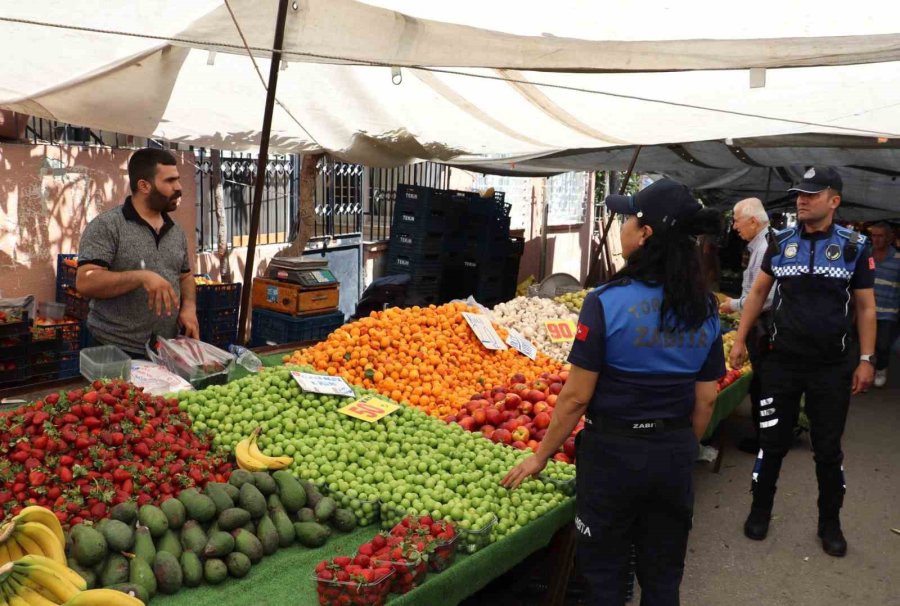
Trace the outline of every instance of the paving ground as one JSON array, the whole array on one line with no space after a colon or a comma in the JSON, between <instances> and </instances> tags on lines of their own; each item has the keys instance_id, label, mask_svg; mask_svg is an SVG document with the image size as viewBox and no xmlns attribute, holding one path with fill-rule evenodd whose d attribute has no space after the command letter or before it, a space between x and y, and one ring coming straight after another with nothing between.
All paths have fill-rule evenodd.
<instances>
[{"instance_id":1,"label":"paving ground","mask_svg":"<svg viewBox=\"0 0 900 606\"><path fill-rule=\"evenodd\" d=\"M841 518L850 549L845 559L826 556L816 536L817 513L816 508L817 488L814 465L807 435L790 453L784 462L769 539L756 543L743 537L742 526L750 505L750 477L754 457L736 449L737 441L751 432L750 410L747 400L723 425L726 432L725 458L719 474L712 474L710 464L699 463L695 472L696 506L680 602L685 606L900 606L900 536L890 530L900 527L900 362L894 361L895 370L887 388L853 398L844 440L846 480L849 488ZM467 600L464 606L541 604L539 572L547 566L536 557ZM572 590L566 603L572 606L584 604ZM513 593L510 589L530 585L530 590ZM639 604L639 587L632 605Z\"/></svg>"}]
</instances>

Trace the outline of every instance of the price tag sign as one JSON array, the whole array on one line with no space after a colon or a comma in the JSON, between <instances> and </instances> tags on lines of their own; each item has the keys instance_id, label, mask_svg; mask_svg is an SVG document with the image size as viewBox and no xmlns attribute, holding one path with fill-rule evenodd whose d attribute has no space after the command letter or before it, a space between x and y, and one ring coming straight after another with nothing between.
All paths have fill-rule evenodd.
<instances>
[{"instance_id":1,"label":"price tag sign","mask_svg":"<svg viewBox=\"0 0 900 606\"><path fill-rule=\"evenodd\" d=\"M338 412L367 422L375 422L397 410L400 406L396 404L370 395L364 397L353 403L338 409Z\"/></svg>"},{"instance_id":2,"label":"price tag sign","mask_svg":"<svg viewBox=\"0 0 900 606\"><path fill-rule=\"evenodd\" d=\"M509 349L502 340L491 324L490 319L483 315L466 312L462 312L463 316L476 336L487 349L494 350L504 350Z\"/></svg>"},{"instance_id":3,"label":"price tag sign","mask_svg":"<svg viewBox=\"0 0 900 606\"><path fill-rule=\"evenodd\" d=\"M514 329L508 329L509 333L506 341L508 345L532 360L536 360L537 350L533 343L526 338L520 333Z\"/></svg>"},{"instance_id":4,"label":"price tag sign","mask_svg":"<svg viewBox=\"0 0 900 606\"><path fill-rule=\"evenodd\" d=\"M343 378L338 376L322 375L292 371L291 374L297 383L304 391L328 395L336 395L346 397L351 397L356 395L350 386Z\"/></svg>"},{"instance_id":5,"label":"price tag sign","mask_svg":"<svg viewBox=\"0 0 900 606\"><path fill-rule=\"evenodd\" d=\"M551 341L555 343L564 342L574 342L577 329L574 320L555 319L544 322Z\"/></svg>"}]
</instances>

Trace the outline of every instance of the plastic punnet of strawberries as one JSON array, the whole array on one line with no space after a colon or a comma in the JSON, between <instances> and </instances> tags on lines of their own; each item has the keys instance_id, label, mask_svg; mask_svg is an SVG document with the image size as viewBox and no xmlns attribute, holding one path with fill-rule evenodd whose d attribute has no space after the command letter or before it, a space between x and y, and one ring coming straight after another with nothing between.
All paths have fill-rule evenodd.
<instances>
[{"instance_id":1,"label":"plastic punnet of strawberries","mask_svg":"<svg viewBox=\"0 0 900 606\"><path fill-rule=\"evenodd\" d=\"M211 481L227 481L232 468L226 453L213 450L209 437L195 434L189 415L179 410L177 400L148 395L139 387L123 381L95 382L87 388L51 394L31 404L0 415L0 517L16 514L27 505L41 505L52 510L63 525L75 525L86 520L101 520L115 504L134 500L139 505L160 502L188 487L202 487Z\"/></svg>"},{"instance_id":2,"label":"plastic punnet of strawberries","mask_svg":"<svg viewBox=\"0 0 900 606\"><path fill-rule=\"evenodd\" d=\"M436 520L429 516L406 516L390 532L390 536L399 536L415 543L414 547L418 548L420 542L425 542L424 552L427 556L429 567L433 572L440 572L444 570L452 563L456 553L457 533L453 524L444 520Z\"/></svg>"},{"instance_id":3,"label":"plastic punnet of strawberries","mask_svg":"<svg viewBox=\"0 0 900 606\"><path fill-rule=\"evenodd\" d=\"M370 557L362 554L358 554L354 557L340 556L320 562L315 568L314 579L317 584L317 593L320 605L365 606L378 606L383 605L391 587L390 581L394 574L393 570L388 566L376 567Z\"/></svg>"}]
</instances>

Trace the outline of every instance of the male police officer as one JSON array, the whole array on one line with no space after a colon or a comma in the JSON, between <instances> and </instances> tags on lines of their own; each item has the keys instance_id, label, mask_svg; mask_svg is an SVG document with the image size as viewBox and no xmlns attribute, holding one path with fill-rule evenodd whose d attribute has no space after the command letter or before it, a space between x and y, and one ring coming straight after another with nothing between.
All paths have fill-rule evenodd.
<instances>
[{"instance_id":1,"label":"male police officer","mask_svg":"<svg viewBox=\"0 0 900 606\"><path fill-rule=\"evenodd\" d=\"M766 538L781 462L791 445L801 397L805 394L819 487L819 516L818 533L824 550L831 556L844 556L848 547L838 520L845 490L842 462L841 442L851 395L865 391L873 381L875 337L874 262L865 236L833 224L834 214L841 201L842 180L836 171L830 168L810 168L796 187L798 226L779 232L767 253L762 268L747 299L731 355L731 364L738 368L746 359L746 341L772 286L776 285L772 350L763 364L760 433L761 448L753 472L753 505L743 528L746 536L757 541ZM852 333L854 308L859 341L858 358Z\"/></svg>"}]
</instances>

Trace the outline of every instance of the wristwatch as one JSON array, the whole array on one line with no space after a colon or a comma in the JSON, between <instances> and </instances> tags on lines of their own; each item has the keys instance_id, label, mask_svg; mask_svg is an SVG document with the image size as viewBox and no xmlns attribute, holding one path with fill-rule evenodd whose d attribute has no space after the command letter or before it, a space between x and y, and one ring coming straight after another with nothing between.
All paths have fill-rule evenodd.
<instances>
[{"instance_id":1,"label":"wristwatch","mask_svg":"<svg viewBox=\"0 0 900 606\"><path fill-rule=\"evenodd\" d=\"M858 358L863 362L867 362L873 365L875 364L875 355L873 354L863 354Z\"/></svg>"}]
</instances>

